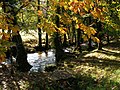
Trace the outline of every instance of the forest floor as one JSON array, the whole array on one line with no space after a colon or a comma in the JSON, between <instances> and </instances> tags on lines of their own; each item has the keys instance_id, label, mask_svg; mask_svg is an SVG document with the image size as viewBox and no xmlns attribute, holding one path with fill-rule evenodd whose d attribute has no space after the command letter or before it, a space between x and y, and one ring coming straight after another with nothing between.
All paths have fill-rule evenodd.
<instances>
[{"instance_id":1,"label":"forest floor","mask_svg":"<svg viewBox=\"0 0 120 90\"><path fill-rule=\"evenodd\" d=\"M53 71L47 72L42 73L44 72L24 73L16 72L13 74L7 72L9 71L4 70L0 70L0 90L120 90L120 41L118 42L114 42L110 44L103 47L103 50L98 50L96 49L92 51L88 52L89 51L84 52L81 54L76 58L73 58L75 57L69 58L69 57L61 62L59 67Z\"/></svg>"}]
</instances>

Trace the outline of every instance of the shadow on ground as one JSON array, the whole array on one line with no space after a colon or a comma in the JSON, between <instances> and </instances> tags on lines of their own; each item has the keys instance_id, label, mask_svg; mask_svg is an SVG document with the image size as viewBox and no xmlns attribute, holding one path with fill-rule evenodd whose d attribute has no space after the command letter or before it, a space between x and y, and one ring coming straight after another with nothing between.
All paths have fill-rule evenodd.
<instances>
[{"instance_id":1,"label":"shadow on ground","mask_svg":"<svg viewBox=\"0 0 120 90\"><path fill-rule=\"evenodd\" d=\"M57 70L52 72L38 73L40 72L32 73L21 73L17 72L13 74L7 73L3 72L5 71L0 70L0 90L4 89L9 90L120 90L120 84L118 80L120 80L120 48L118 44L111 44L111 46L107 47L106 45L105 49L104 49L100 51L94 50L90 52L85 52L76 58L66 59L64 65L58 68L60 70ZM118 47L114 46L117 45L118 45ZM96 54L97 52L97 56Z\"/></svg>"}]
</instances>

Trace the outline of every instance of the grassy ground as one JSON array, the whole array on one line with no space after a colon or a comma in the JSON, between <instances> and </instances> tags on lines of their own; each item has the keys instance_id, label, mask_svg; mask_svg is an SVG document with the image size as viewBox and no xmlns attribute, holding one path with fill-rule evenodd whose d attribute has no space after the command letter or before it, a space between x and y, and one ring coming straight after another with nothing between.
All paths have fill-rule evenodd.
<instances>
[{"instance_id":1,"label":"grassy ground","mask_svg":"<svg viewBox=\"0 0 120 90\"><path fill-rule=\"evenodd\" d=\"M120 42L116 42L118 43L113 43L108 46L104 47L103 50L94 50L86 54L81 57L77 58L79 59L71 60L71 62L66 62L69 64L73 64L74 66L75 67L71 69L73 70L75 75L76 75L78 79L79 78L83 77L83 82L85 78L85 81L87 81L82 83L84 85L85 85L84 89L82 90L120 90L120 45L119 47L120 43ZM81 82L80 84L81 85ZM85 84L86 83L88 84Z\"/></svg>"},{"instance_id":2,"label":"grassy ground","mask_svg":"<svg viewBox=\"0 0 120 90\"><path fill-rule=\"evenodd\" d=\"M65 60L56 70L52 72L38 73L20 73L16 72L15 74L11 74L4 71L5 72L0 71L0 90L5 90L5 88L7 88L6 90L120 90L120 46L120 42L114 42L116 43L112 43L106 46L104 46L103 50L94 50L90 52L86 52L78 56L78 58L70 58Z\"/></svg>"}]
</instances>

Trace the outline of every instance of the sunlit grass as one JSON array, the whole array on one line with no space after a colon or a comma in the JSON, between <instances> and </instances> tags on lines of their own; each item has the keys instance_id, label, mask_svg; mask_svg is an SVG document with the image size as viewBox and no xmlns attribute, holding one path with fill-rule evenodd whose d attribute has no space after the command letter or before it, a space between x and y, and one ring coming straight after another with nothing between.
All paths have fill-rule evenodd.
<instances>
[{"instance_id":1,"label":"sunlit grass","mask_svg":"<svg viewBox=\"0 0 120 90\"><path fill-rule=\"evenodd\" d=\"M108 78L108 80L113 80L111 81L118 82L120 85L120 68L113 71L112 70L110 67L101 68L97 66L90 66L89 64L87 65L83 64L83 65L78 66L73 69L75 73L76 74L85 75L93 77L94 79L100 82L102 82L100 81L104 78Z\"/></svg>"},{"instance_id":2,"label":"sunlit grass","mask_svg":"<svg viewBox=\"0 0 120 90\"><path fill-rule=\"evenodd\" d=\"M104 50L115 53L119 53L120 55L120 51L118 50L111 49L105 48L103 48L103 50Z\"/></svg>"},{"instance_id":3,"label":"sunlit grass","mask_svg":"<svg viewBox=\"0 0 120 90\"><path fill-rule=\"evenodd\" d=\"M91 77L91 79L90 79L86 79L88 80L86 81L92 84L92 86L88 86L88 89L86 90L119 90L118 88L120 87L118 86L120 83L120 71L119 73L120 69L112 71L111 68L108 67L104 68L100 68L96 66L92 67L94 66L84 65L82 65L74 68L75 75L77 75L81 77L82 74L82 76ZM95 83L92 83L91 82L91 80L92 79L94 79ZM94 85L95 84L95 87Z\"/></svg>"},{"instance_id":4,"label":"sunlit grass","mask_svg":"<svg viewBox=\"0 0 120 90\"><path fill-rule=\"evenodd\" d=\"M120 51L107 49L108 48L104 48L102 49L106 51L99 51L95 50L90 53L85 55L84 57L95 57L99 59L105 59L112 60L116 60L120 61ZM115 53L119 55L115 56L114 55Z\"/></svg>"},{"instance_id":5,"label":"sunlit grass","mask_svg":"<svg viewBox=\"0 0 120 90\"><path fill-rule=\"evenodd\" d=\"M87 90L94 90L92 89L97 90L119 90L120 88L120 52L118 48L118 50L113 48L108 47L110 48L105 47L105 48L102 49L104 50L96 50L98 49L91 51L93 52L88 52L90 53L83 55L85 56L78 58L80 59L80 63L77 59L76 65L74 65L73 72L74 70L74 74L79 76L84 75L88 77L89 77L93 78L96 83L97 83L95 87L91 86L91 88L89 85ZM77 63L78 61L79 63L79 64ZM88 81L89 83L89 80Z\"/></svg>"}]
</instances>

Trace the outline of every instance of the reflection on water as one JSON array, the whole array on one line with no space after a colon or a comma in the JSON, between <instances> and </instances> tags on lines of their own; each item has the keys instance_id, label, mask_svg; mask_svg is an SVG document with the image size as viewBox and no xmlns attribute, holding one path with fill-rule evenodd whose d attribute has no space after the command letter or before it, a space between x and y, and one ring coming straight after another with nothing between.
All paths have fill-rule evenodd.
<instances>
[{"instance_id":1,"label":"reflection on water","mask_svg":"<svg viewBox=\"0 0 120 90\"><path fill-rule=\"evenodd\" d=\"M27 54L27 59L31 66L32 65L33 66L30 71L35 72L43 72L46 66L51 65L55 65L56 64L55 57L55 51L56 50L52 49L50 50L49 50L45 52L40 52ZM74 50L74 48L67 48L62 50L64 50L64 52L70 52ZM6 60L6 62L1 62L4 64L11 64L10 60L8 60L10 59ZM13 59L14 61L14 58Z\"/></svg>"},{"instance_id":2,"label":"reflection on water","mask_svg":"<svg viewBox=\"0 0 120 90\"><path fill-rule=\"evenodd\" d=\"M52 50L48 50L47 52L43 52L33 53L28 54L28 62L33 66L30 71L36 72L40 71L44 71L44 70L47 65L54 64L55 66L55 55L54 50L50 49Z\"/></svg>"}]
</instances>

